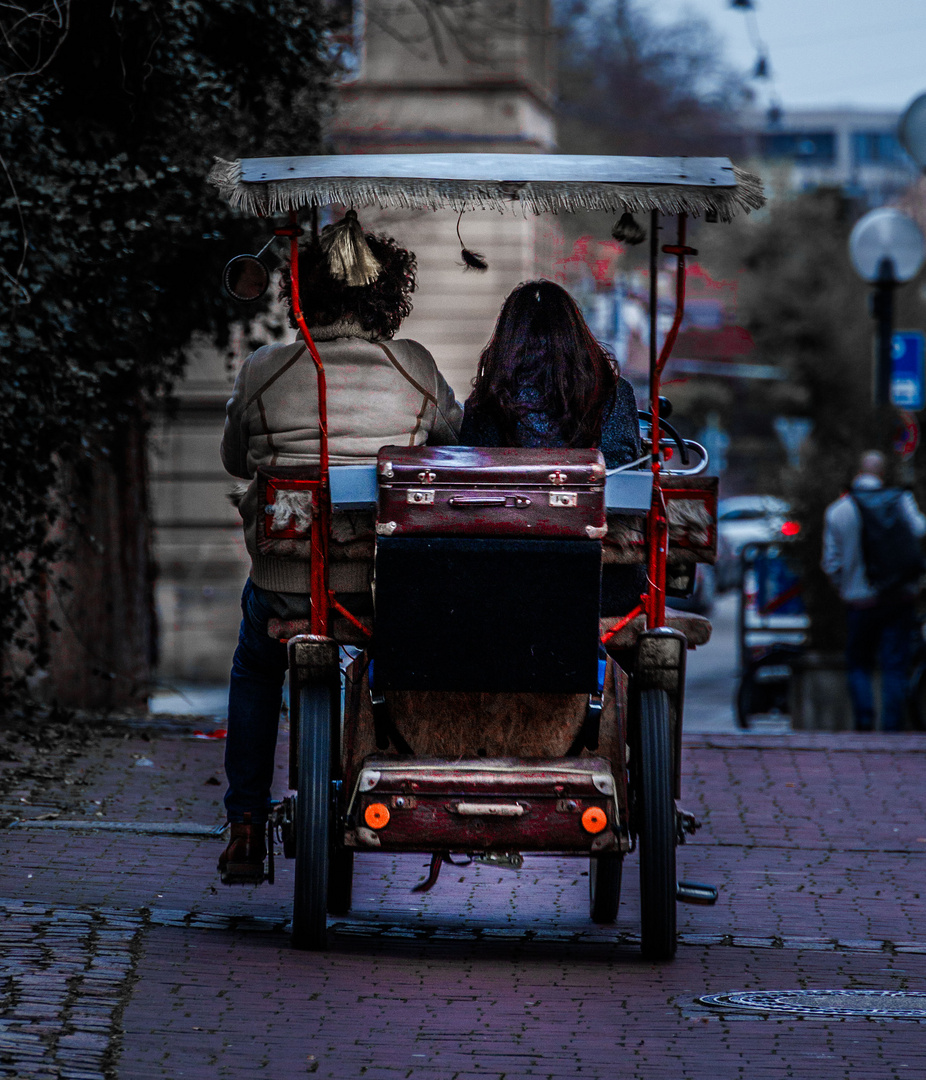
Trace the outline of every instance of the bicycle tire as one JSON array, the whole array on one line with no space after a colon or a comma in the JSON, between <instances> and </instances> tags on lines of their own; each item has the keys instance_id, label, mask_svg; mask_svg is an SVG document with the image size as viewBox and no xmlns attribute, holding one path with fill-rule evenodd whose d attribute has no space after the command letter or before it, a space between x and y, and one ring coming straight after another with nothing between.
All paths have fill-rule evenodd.
<instances>
[{"instance_id":1,"label":"bicycle tire","mask_svg":"<svg viewBox=\"0 0 926 1080\"><path fill-rule=\"evenodd\" d=\"M332 915L345 915L349 913L352 903L352 894L354 851L347 848L332 847L329 856L329 864L327 906L328 913Z\"/></svg>"},{"instance_id":2,"label":"bicycle tire","mask_svg":"<svg viewBox=\"0 0 926 1080\"><path fill-rule=\"evenodd\" d=\"M300 687L298 695L298 772L295 816L296 838L295 882L292 933L292 943L295 948L306 950L321 950L327 945L327 912L330 862L331 820L331 722L333 699L332 687L323 684Z\"/></svg>"},{"instance_id":3,"label":"bicycle tire","mask_svg":"<svg viewBox=\"0 0 926 1080\"><path fill-rule=\"evenodd\" d=\"M640 746L636 795L639 812L640 882L641 902L641 952L646 959L669 960L676 954L676 932L677 879L676 874L676 834L669 699L665 690L649 689L640 693Z\"/></svg>"},{"instance_id":4,"label":"bicycle tire","mask_svg":"<svg viewBox=\"0 0 926 1080\"><path fill-rule=\"evenodd\" d=\"M608 852L590 858L589 869L589 885L590 919L597 924L609 924L615 921L618 913L621 891L623 854L619 852Z\"/></svg>"},{"instance_id":5,"label":"bicycle tire","mask_svg":"<svg viewBox=\"0 0 926 1080\"><path fill-rule=\"evenodd\" d=\"M741 676L736 697L736 721L741 729L748 730L750 726L749 717L768 711L767 706L772 705L777 712L787 711L790 693L787 688L793 677L792 665L795 654L790 650L772 649L768 654L748 665ZM769 666L787 666L790 672L783 697L771 684L759 684L756 673Z\"/></svg>"},{"instance_id":6,"label":"bicycle tire","mask_svg":"<svg viewBox=\"0 0 926 1080\"><path fill-rule=\"evenodd\" d=\"M751 668L743 673L737 689L736 702L736 719L738 727L743 730L750 730L749 718L753 713L751 708L753 703L754 674Z\"/></svg>"}]
</instances>

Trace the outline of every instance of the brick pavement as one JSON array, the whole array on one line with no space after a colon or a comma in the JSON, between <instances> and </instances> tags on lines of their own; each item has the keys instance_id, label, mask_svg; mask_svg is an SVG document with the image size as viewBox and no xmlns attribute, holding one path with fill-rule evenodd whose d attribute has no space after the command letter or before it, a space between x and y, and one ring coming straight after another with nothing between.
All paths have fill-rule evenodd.
<instances>
[{"instance_id":1,"label":"brick pavement","mask_svg":"<svg viewBox=\"0 0 926 1080\"><path fill-rule=\"evenodd\" d=\"M520 875L483 867L444 871L437 889L423 897L408 892L424 871L423 857L359 857L353 912L334 923L330 951L318 956L292 952L284 934L292 892L292 864L279 862L275 887L217 889L213 869L219 839L9 827L0 832L0 1076L144 1078L266 1076L430 1080L538 1077L874 1077L926 1075L926 1039L918 1022L722 1015L696 1003L699 995L747 989L826 988L926 989L926 924L922 889L926 834L926 736L701 736L686 740L683 805L696 811L705 826L679 853L680 875L718 884L722 896L715 908L680 907L680 950L674 964L651 965L639 960L636 938L639 908L636 855L628 859L617 927L595 928L587 921L587 878L581 861L528 858ZM49 791L14 788L0 815L124 822L221 823L221 744L156 733L104 739L96 749L68 765L68 783Z\"/></svg>"}]
</instances>

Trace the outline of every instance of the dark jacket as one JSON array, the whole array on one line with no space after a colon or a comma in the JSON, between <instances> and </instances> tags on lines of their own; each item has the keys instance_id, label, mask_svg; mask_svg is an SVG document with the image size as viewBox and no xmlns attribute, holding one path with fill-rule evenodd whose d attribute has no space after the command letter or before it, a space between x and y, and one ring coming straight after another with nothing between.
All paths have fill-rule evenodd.
<instances>
[{"instance_id":1,"label":"dark jacket","mask_svg":"<svg viewBox=\"0 0 926 1080\"><path fill-rule=\"evenodd\" d=\"M604 415L599 446L609 469L637 460L642 453L636 403L632 387L625 379L619 379L613 403ZM626 614L637 605L646 586L645 567L637 565L604 565L602 574L601 615L613 616ZM488 409L474 407L469 400L465 403L460 435L460 445L491 447L505 445L498 422ZM518 426L516 431L517 445L528 447L554 447L563 445L562 435L543 413L531 412ZM529 401L529 391L524 398Z\"/></svg>"},{"instance_id":2,"label":"dark jacket","mask_svg":"<svg viewBox=\"0 0 926 1080\"><path fill-rule=\"evenodd\" d=\"M614 468L634 460L642 454L636 403L631 385L621 377L618 381L613 402L605 412L599 445L608 468ZM464 445L489 447L506 445L495 415L486 407L476 407L467 399L460 434L460 443ZM515 444L524 447L554 447L563 445L562 435L549 418L539 412L529 412L517 426ZM533 391L527 390L524 399L529 404Z\"/></svg>"}]
</instances>

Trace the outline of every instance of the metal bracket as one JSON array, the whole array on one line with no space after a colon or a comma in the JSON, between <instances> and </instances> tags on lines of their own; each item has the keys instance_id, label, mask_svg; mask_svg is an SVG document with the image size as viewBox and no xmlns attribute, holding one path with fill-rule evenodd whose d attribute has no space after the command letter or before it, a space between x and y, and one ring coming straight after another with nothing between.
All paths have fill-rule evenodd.
<instances>
[{"instance_id":1,"label":"metal bracket","mask_svg":"<svg viewBox=\"0 0 926 1080\"><path fill-rule=\"evenodd\" d=\"M677 839L679 844L685 844L687 835L694 835L695 832L702 827L702 823L697 819L693 813L676 807L676 823Z\"/></svg>"},{"instance_id":2,"label":"metal bracket","mask_svg":"<svg viewBox=\"0 0 926 1080\"><path fill-rule=\"evenodd\" d=\"M497 868L518 871L523 867L523 856L518 852L489 852L473 856L473 862Z\"/></svg>"}]
</instances>

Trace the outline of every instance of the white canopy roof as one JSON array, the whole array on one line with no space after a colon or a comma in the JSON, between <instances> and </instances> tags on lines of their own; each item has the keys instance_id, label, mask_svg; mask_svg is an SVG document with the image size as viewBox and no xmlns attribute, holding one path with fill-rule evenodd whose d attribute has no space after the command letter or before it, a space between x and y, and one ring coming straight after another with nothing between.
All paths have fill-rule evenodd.
<instances>
[{"instance_id":1,"label":"white canopy roof","mask_svg":"<svg viewBox=\"0 0 926 1080\"><path fill-rule=\"evenodd\" d=\"M696 216L711 211L724 220L762 206L765 202L760 179L738 169L726 158L670 158L585 155L485 154L393 154L316 156L241 159L234 162L218 161L208 177L230 204L253 214L272 215L308 207L334 204L419 209L521 209L524 213L563 212L586 210L686 212Z\"/></svg>"}]
</instances>

